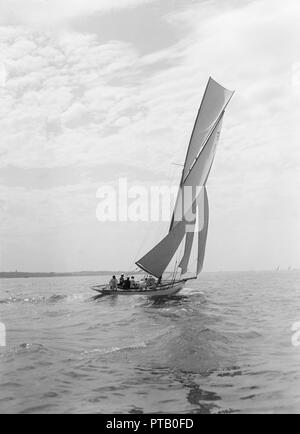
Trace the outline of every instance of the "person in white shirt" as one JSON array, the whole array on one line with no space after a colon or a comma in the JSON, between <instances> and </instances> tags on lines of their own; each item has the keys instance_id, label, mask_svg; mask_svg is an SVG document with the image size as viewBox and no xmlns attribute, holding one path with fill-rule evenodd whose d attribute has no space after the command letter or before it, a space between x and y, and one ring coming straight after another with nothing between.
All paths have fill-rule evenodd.
<instances>
[{"instance_id":1,"label":"person in white shirt","mask_svg":"<svg viewBox=\"0 0 300 434\"><path fill-rule=\"evenodd\" d=\"M113 276L109 283L110 287L111 290L115 291L117 290L118 282L116 278L116 276Z\"/></svg>"},{"instance_id":2,"label":"person in white shirt","mask_svg":"<svg viewBox=\"0 0 300 434\"><path fill-rule=\"evenodd\" d=\"M131 289L135 289L137 286L137 285L133 276L132 275L130 283L130 287Z\"/></svg>"}]
</instances>

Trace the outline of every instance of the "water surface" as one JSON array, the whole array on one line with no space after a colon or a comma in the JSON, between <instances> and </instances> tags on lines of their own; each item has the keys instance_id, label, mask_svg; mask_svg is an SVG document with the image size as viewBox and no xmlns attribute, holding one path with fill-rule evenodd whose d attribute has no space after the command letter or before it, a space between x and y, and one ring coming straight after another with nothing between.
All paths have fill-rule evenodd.
<instances>
[{"instance_id":1,"label":"water surface","mask_svg":"<svg viewBox=\"0 0 300 434\"><path fill-rule=\"evenodd\" d=\"M88 286L108 280L104 278L87 277L6 279L0 280L0 319L7 327L7 348L0 348L0 412L5 413L183 413L277 413L300 412L300 348L292 345L292 325L300 320L300 272L204 273L177 296L170 299L155 301L142 296L94 298Z\"/></svg>"}]
</instances>

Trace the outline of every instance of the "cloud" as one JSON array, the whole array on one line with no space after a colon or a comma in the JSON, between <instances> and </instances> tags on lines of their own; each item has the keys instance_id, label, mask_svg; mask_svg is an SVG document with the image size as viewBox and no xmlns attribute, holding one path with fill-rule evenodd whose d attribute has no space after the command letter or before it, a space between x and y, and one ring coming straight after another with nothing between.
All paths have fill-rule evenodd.
<instances>
[{"instance_id":1,"label":"cloud","mask_svg":"<svg viewBox=\"0 0 300 434\"><path fill-rule=\"evenodd\" d=\"M66 126L67 127L72 128L77 127L81 124L87 125L86 124L88 123L89 119L89 114L86 108L83 104L79 103L74 103L68 110L63 113L62 117L62 121Z\"/></svg>"},{"instance_id":2,"label":"cloud","mask_svg":"<svg viewBox=\"0 0 300 434\"><path fill-rule=\"evenodd\" d=\"M99 11L106 11L136 6L142 4L146 3L150 0L26 0L26 2L23 0L0 0L0 23L5 24L38 26L39 27L57 25L73 18L86 14L92 14Z\"/></svg>"},{"instance_id":3,"label":"cloud","mask_svg":"<svg viewBox=\"0 0 300 434\"><path fill-rule=\"evenodd\" d=\"M7 75L7 70L5 64L1 62L0 65L0 87L4 87L6 85Z\"/></svg>"}]
</instances>

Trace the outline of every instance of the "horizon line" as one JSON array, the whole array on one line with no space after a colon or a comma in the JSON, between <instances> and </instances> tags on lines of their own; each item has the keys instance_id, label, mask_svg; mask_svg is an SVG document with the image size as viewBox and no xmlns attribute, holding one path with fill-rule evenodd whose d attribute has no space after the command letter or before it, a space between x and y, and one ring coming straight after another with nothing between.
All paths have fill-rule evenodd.
<instances>
[{"instance_id":1,"label":"horizon line","mask_svg":"<svg viewBox=\"0 0 300 434\"><path fill-rule=\"evenodd\" d=\"M102 274L106 275L115 274L144 274L143 270L134 270L134 271L118 269L114 271L115 270L91 270L69 271L17 271L19 270L11 271L0 271L0 277L3 277L5 275L13 275L48 276L60 276L83 275L93 275ZM289 267L281 268L273 267L275 268L263 269L244 269L238 270L228 269L210 270L204 271L200 274L207 273L226 273L230 272L234 273L245 272L252 272L291 271L300 271L300 268L294 267ZM174 272L172 271L166 271L166 274ZM193 272L189 272L185 274L194 274Z\"/></svg>"}]
</instances>

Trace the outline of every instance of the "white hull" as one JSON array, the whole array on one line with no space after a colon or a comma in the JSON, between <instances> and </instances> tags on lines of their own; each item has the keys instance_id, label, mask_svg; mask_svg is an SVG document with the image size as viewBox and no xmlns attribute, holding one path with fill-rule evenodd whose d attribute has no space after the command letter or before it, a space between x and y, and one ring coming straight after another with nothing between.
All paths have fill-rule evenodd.
<instances>
[{"instance_id":1,"label":"white hull","mask_svg":"<svg viewBox=\"0 0 300 434\"><path fill-rule=\"evenodd\" d=\"M173 295L177 293L184 288L186 281L176 281L178 282L167 283L160 286L154 289L144 289L127 290L119 289L115 291L107 289L107 285L93 286L91 289L103 295L123 295L127 296L134 295L141 295L151 297L164 297Z\"/></svg>"}]
</instances>

